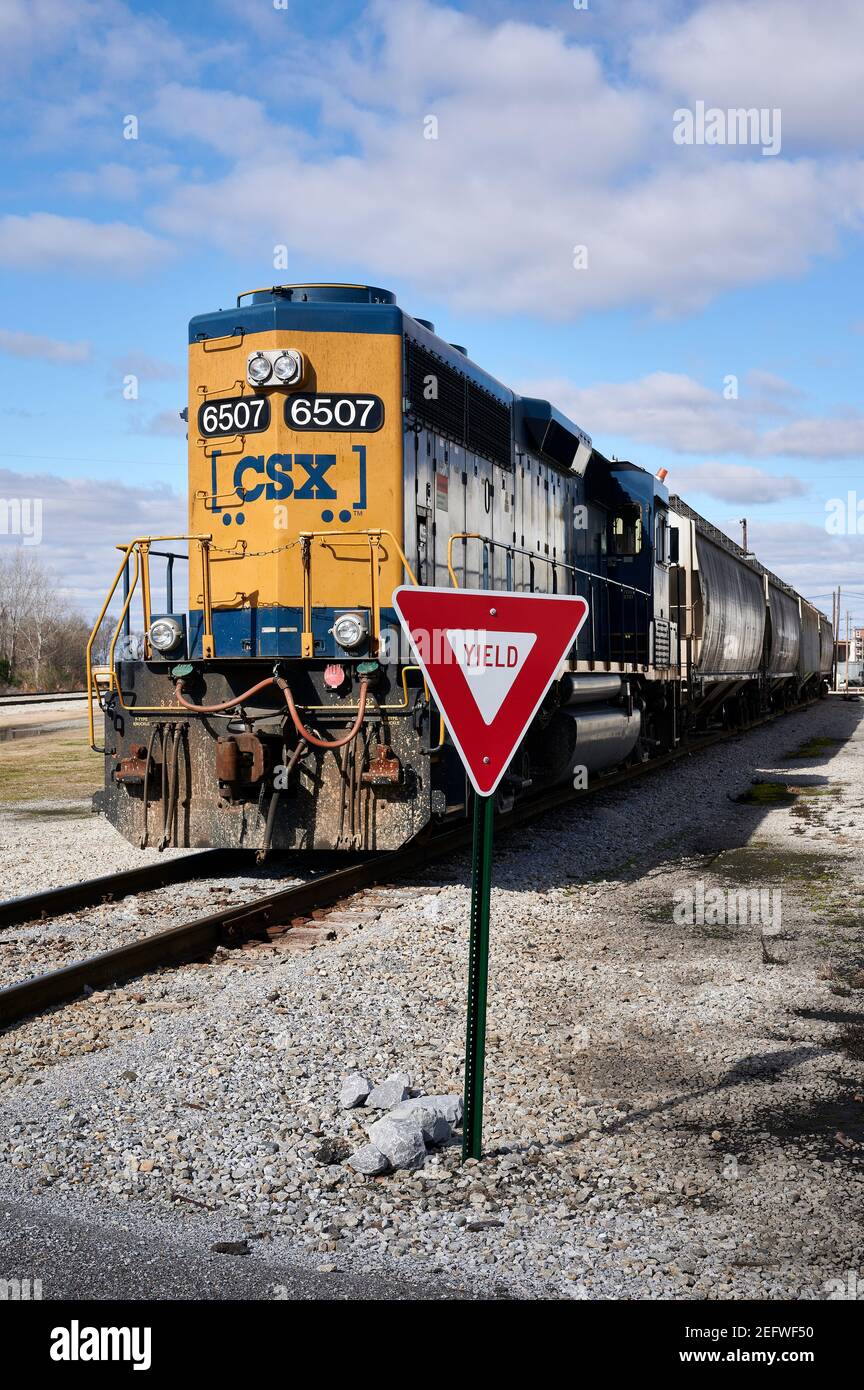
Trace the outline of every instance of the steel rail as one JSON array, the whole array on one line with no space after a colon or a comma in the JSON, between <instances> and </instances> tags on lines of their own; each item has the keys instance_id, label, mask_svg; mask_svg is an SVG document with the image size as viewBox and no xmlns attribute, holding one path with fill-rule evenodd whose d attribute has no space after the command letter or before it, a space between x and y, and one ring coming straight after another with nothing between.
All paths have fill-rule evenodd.
<instances>
[{"instance_id":1,"label":"steel rail","mask_svg":"<svg viewBox=\"0 0 864 1390\"><path fill-rule=\"evenodd\" d=\"M70 692L23 693L19 695L9 694L0 696L0 709L14 706L86 699L87 691L73 691Z\"/></svg>"},{"instance_id":2,"label":"steel rail","mask_svg":"<svg viewBox=\"0 0 864 1390\"><path fill-rule=\"evenodd\" d=\"M126 897L130 895L184 881L208 876L221 877L225 873L254 863L255 851L238 849L224 850L208 850L192 853L123 871L0 902L0 929L30 921L53 917Z\"/></svg>"},{"instance_id":3,"label":"steel rail","mask_svg":"<svg viewBox=\"0 0 864 1390\"><path fill-rule=\"evenodd\" d=\"M265 934L268 927L283 925L292 918L335 903L354 892L426 865L470 846L472 833L468 820L457 827L417 839L402 849L384 853L242 905L232 906L39 976L0 989L0 1029L76 997L85 989L105 988L159 967L206 957L221 944L235 944ZM510 830L557 809L578 804L582 798L616 788L775 720L778 715L767 715L739 729L708 733L697 741L599 779L578 793L565 784L496 817L502 831ZM809 702L781 712L794 713L809 707Z\"/></svg>"}]
</instances>

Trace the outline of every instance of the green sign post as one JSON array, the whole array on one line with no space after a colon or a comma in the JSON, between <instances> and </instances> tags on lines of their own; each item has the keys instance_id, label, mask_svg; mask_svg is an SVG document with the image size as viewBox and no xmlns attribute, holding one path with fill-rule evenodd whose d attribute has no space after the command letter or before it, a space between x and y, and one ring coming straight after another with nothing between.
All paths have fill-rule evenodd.
<instances>
[{"instance_id":1,"label":"green sign post","mask_svg":"<svg viewBox=\"0 0 864 1390\"><path fill-rule=\"evenodd\" d=\"M472 893L470 927L467 1019L466 1037L462 1158L480 1158L482 1153L483 1092L484 1081L492 856L495 796L474 795L472 874Z\"/></svg>"},{"instance_id":2,"label":"green sign post","mask_svg":"<svg viewBox=\"0 0 864 1390\"><path fill-rule=\"evenodd\" d=\"M393 591L393 605L474 790L472 881L462 1157L481 1158L489 945L492 848L496 790L551 686L559 667L573 648L588 611L587 601L576 595L523 594L496 590L465 590L403 585Z\"/></svg>"}]
</instances>

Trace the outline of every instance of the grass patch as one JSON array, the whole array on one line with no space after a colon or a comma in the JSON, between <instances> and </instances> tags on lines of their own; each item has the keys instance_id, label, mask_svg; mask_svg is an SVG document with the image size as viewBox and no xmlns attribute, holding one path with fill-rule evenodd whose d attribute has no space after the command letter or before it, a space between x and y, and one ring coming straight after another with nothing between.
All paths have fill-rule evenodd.
<instances>
[{"instance_id":1,"label":"grass patch","mask_svg":"<svg viewBox=\"0 0 864 1390\"><path fill-rule=\"evenodd\" d=\"M797 749L784 755L783 761L789 761L810 758L818 758L830 748L840 744L842 740L829 736L816 736L805 743Z\"/></svg>"},{"instance_id":2,"label":"grass patch","mask_svg":"<svg viewBox=\"0 0 864 1390\"><path fill-rule=\"evenodd\" d=\"M84 731L65 730L29 739L17 740L5 743L0 754L0 802L26 802L38 800L67 801L87 797L104 785L103 757L89 749Z\"/></svg>"},{"instance_id":3,"label":"grass patch","mask_svg":"<svg viewBox=\"0 0 864 1390\"><path fill-rule=\"evenodd\" d=\"M759 781L753 783L747 790L739 795L736 799L739 804L756 805L792 805L797 799L799 790L782 782L766 781Z\"/></svg>"},{"instance_id":4,"label":"grass patch","mask_svg":"<svg viewBox=\"0 0 864 1390\"><path fill-rule=\"evenodd\" d=\"M735 799L739 804L769 807L776 806L788 806L792 808L792 814L807 817L812 813L807 804L810 800L822 797L832 797L839 793L839 784L820 786L804 786L789 782L775 780L769 781L758 780L754 782L749 788Z\"/></svg>"},{"instance_id":5,"label":"grass patch","mask_svg":"<svg viewBox=\"0 0 864 1390\"><path fill-rule=\"evenodd\" d=\"M838 871L837 861L829 856L811 852L782 851L772 846L754 843L724 852L715 861L713 872L728 882L766 884L800 883L817 892L828 883L835 882Z\"/></svg>"}]
</instances>

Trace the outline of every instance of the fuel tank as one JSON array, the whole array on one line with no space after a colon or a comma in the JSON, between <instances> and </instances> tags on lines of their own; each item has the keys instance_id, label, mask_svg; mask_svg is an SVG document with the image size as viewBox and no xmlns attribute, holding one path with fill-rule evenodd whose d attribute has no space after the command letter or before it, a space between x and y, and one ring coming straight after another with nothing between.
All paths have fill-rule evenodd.
<instances>
[{"instance_id":1,"label":"fuel tank","mask_svg":"<svg viewBox=\"0 0 864 1390\"><path fill-rule=\"evenodd\" d=\"M561 711L571 727L572 746L571 775L576 766L584 766L590 774L612 768L624 762L633 751L640 733L641 719L639 712L635 710L629 716L625 708L597 707L586 706Z\"/></svg>"},{"instance_id":2,"label":"fuel tank","mask_svg":"<svg viewBox=\"0 0 864 1390\"><path fill-rule=\"evenodd\" d=\"M561 679L561 700L563 706L570 707L617 699L622 693L622 681L620 675L610 674L597 675L568 672Z\"/></svg>"}]
</instances>

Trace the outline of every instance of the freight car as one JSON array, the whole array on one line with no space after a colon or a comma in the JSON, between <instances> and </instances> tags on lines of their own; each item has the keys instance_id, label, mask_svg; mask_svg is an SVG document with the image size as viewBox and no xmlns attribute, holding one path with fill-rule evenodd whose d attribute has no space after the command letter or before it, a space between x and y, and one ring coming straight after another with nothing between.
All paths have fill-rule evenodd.
<instances>
[{"instance_id":1,"label":"freight car","mask_svg":"<svg viewBox=\"0 0 864 1390\"><path fill-rule=\"evenodd\" d=\"M142 845L338 849L393 849L436 823L467 815L470 795L462 768L422 679L402 644L391 593L402 582L582 594L591 615L498 792L502 807L583 767L593 774L670 749L708 722L735 725L820 694L830 667L831 628L823 616L638 465L604 457L586 432L547 401L517 395L396 303L393 293L370 286L281 285L240 296L235 308L195 317L189 327L189 524L184 536L140 537L128 543L87 650L92 743L96 747L95 703L104 711L105 815L127 838ZM92 659L109 607L115 614L102 665ZM188 565L188 606L175 604L175 570Z\"/></svg>"}]
</instances>

